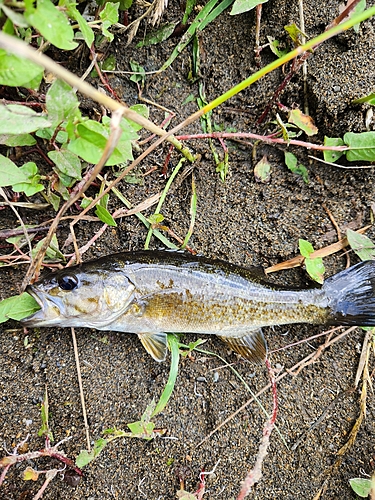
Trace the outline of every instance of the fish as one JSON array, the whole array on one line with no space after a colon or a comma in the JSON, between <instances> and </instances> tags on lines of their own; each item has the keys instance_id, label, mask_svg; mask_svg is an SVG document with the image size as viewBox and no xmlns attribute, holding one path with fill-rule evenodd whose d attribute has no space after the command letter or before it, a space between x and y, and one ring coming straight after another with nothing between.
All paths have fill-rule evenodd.
<instances>
[{"instance_id":1,"label":"fish","mask_svg":"<svg viewBox=\"0 0 375 500\"><path fill-rule=\"evenodd\" d=\"M248 360L260 363L267 357L267 345L262 331L262 327L299 323L335 325L375 326L375 261L364 261L326 279L322 287L299 289L275 284L268 280L258 268L242 267L226 262L174 251L136 251L113 254L47 274L34 284L28 286L26 290L37 302L41 309L21 321L26 327L81 327L137 334L146 351L158 362L165 361L168 352L167 333L178 333L215 334L233 350Z\"/></svg>"}]
</instances>

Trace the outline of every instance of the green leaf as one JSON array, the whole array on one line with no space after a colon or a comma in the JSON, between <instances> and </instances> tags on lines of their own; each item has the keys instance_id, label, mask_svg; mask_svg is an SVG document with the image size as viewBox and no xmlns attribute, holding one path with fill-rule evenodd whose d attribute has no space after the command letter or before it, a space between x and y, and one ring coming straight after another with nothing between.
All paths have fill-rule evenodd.
<instances>
[{"instance_id":1,"label":"green leaf","mask_svg":"<svg viewBox=\"0 0 375 500\"><path fill-rule=\"evenodd\" d=\"M284 28L287 32L295 44L298 45L300 44L299 35L306 37L306 35L298 28L296 24L293 23L293 24L285 26L284 27Z\"/></svg>"},{"instance_id":2,"label":"green leaf","mask_svg":"<svg viewBox=\"0 0 375 500\"><path fill-rule=\"evenodd\" d=\"M369 495L371 491L372 487L372 482L370 479L360 478L353 478L349 480L349 482L351 487L356 494L362 498L367 498Z\"/></svg>"},{"instance_id":3,"label":"green leaf","mask_svg":"<svg viewBox=\"0 0 375 500\"><path fill-rule=\"evenodd\" d=\"M351 132L347 132L343 137L344 143L350 147L350 150L345 153L348 161L368 161L370 162L375 161L375 134L374 130L369 132L355 133Z\"/></svg>"},{"instance_id":4,"label":"green leaf","mask_svg":"<svg viewBox=\"0 0 375 500\"><path fill-rule=\"evenodd\" d=\"M288 53L288 49L281 49L279 48L280 44L280 42L272 37L271 36L267 36L268 41L270 45L269 44L270 49L278 58L282 57Z\"/></svg>"},{"instance_id":5,"label":"green leaf","mask_svg":"<svg viewBox=\"0 0 375 500\"><path fill-rule=\"evenodd\" d=\"M314 124L312 119L310 116L303 113L298 109L293 109L295 110L290 111L288 117L288 122L294 124L306 133L306 135L310 136L314 135L318 133L318 129Z\"/></svg>"},{"instance_id":6,"label":"green leaf","mask_svg":"<svg viewBox=\"0 0 375 500\"><path fill-rule=\"evenodd\" d=\"M118 225L117 224L110 213L109 213L107 209L102 206L98 204L95 211L96 214L101 221L110 226L116 227Z\"/></svg>"},{"instance_id":7,"label":"green leaf","mask_svg":"<svg viewBox=\"0 0 375 500\"><path fill-rule=\"evenodd\" d=\"M130 126L133 131L139 131L142 127L142 126L132 121L125 118L122 118L121 123L121 128L122 128L124 132L128 130ZM143 117L148 119L149 117L149 109L146 105L142 104L138 104L131 106L130 109L136 112Z\"/></svg>"},{"instance_id":8,"label":"green leaf","mask_svg":"<svg viewBox=\"0 0 375 500\"><path fill-rule=\"evenodd\" d=\"M97 163L101 157L107 142L109 135L109 127L89 119L88 121L81 123L77 126L77 132L79 137L68 144L68 149L82 158L89 163ZM121 136L116 147L106 164L109 166L125 162L133 158L132 153L131 139L137 138L137 136L131 127L128 126L126 130ZM107 117L108 123L110 121Z\"/></svg>"},{"instance_id":9,"label":"green leaf","mask_svg":"<svg viewBox=\"0 0 375 500\"><path fill-rule=\"evenodd\" d=\"M310 242L306 241L308 240L299 239L299 247L301 255L306 258L304 262L307 272L311 278L321 284L322 284L324 280L323 276L325 271L325 267L324 267L322 258L318 257L310 258L310 256L314 251L314 249Z\"/></svg>"},{"instance_id":10,"label":"green leaf","mask_svg":"<svg viewBox=\"0 0 375 500\"><path fill-rule=\"evenodd\" d=\"M80 113L77 113L79 104L76 94L70 86L61 80L58 79L53 82L46 95L46 105L49 119L52 123L52 127L55 127L65 120Z\"/></svg>"},{"instance_id":11,"label":"green leaf","mask_svg":"<svg viewBox=\"0 0 375 500\"><path fill-rule=\"evenodd\" d=\"M27 28L28 26L28 22L27 24L26 20L22 14L16 12L8 7L2 3L0 6L1 10L3 11L7 18L11 20L13 24L19 27Z\"/></svg>"},{"instance_id":12,"label":"green leaf","mask_svg":"<svg viewBox=\"0 0 375 500\"><path fill-rule=\"evenodd\" d=\"M11 297L4 300L0 302L0 323L6 322L9 319L20 320L27 317L36 312L41 308L37 303L34 298L29 295L29 294L25 292L20 295Z\"/></svg>"},{"instance_id":13,"label":"green leaf","mask_svg":"<svg viewBox=\"0 0 375 500\"><path fill-rule=\"evenodd\" d=\"M36 164L33 162L29 162L25 164L19 169L26 175L27 182L18 183L13 185L12 187L15 192L24 192L26 196L31 196L43 190L44 186L38 183L40 177L38 174L38 170Z\"/></svg>"},{"instance_id":14,"label":"green leaf","mask_svg":"<svg viewBox=\"0 0 375 500\"><path fill-rule=\"evenodd\" d=\"M287 152L285 152L285 162L289 170L294 173L298 175L301 175L305 183L308 183L308 171L305 166L301 164L297 166L297 159L295 155L291 153Z\"/></svg>"},{"instance_id":15,"label":"green leaf","mask_svg":"<svg viewBox=\"0 0 375 500\"><path fill-rule=\"evenodd\" d=\"M35 144L36 143L36 139L34 137L29 134L21 134L17 135L13 134L2 134L4 135L0 135L0 144L4 144L10 147L23 146L30 146Z\"/></svg>"},{"instance_id":16,"label":"green leaf","mask_svg":"<svg viewBox=\"0 0 375 500\"><path fill-rule=\"evenodd\" d=\"M235 15L243 13L253 9L259 4L262 4L267 2L269 0L235 0L230 15Z\"/></svg>"},{"instance_id":17,"label":"green leaf","mask_svg":"<svg viewBox=\"0 0 375 500\"><path fill-rule=\"evenodd\" d=\"M20 86L37 90L42 79L43 75L43 68L23 58L8 53L4 50L0 48L0 85L4 85L13 87ZM3 118L0 118L0 122L2 122Z\"/></svg>"},{"instance_id":18,"label":"green leaf","mask_svg":"<svg viewBox=\"0 0 375 500\"><path fill-rule=\"evenodd\" d=\"M39 472L33 469L33 468L29 466L24 470L23 475L23 480L27 481L31 480L33 481L37 481L39 477Z\"/></svg>"},{"instance_id":19,"label":"green leaf","mask_svg":"<svg viewBox=\"0 0 375 500\"><path fill-rule=\"evenodd\" d=\"M151 225L155 225L159 224L164 220L164 216L162 214L158 213L154 214L152 214L148 219Z\"/></svg>"},{"instance_id":20,"label":"green leaf","mask_svg":"<svg viewBox=\"0 0 375 500\"><path fill-rule=\"evenodd\" d=\"M102 21L101 29L104 36L108 38L109 41L113 41L114 35L108 31L109 27L118 22L118 11L120 3L106 2L104 9L100 12L100 17Z\"/></svg>"},{"instance_id":21,"label":"green leaf","mask_svg":"<svg viewBox=\"0 0 375 500\"><path fill-rule=\"evenodd\" d=\"M79 454L76 459L76 463L77 467L82 468L89 464L92 461L98 456L105 447L108 442L105 438L101 438L96 441L95 441L93 449L89 452L86 450L82 450Z\"/></svg>"},{"instance_id":22,"label":"green leaf","mask_svg":"<svg viewBox=\"0 0 375 500\"><path fill-rule=\"evenodd\" d=\"M156 44L160 43L170 37L178 23L176 22L172 22L164 25L153 31L145 36L146 37L135 46L138 48L145 47Z\"/></svg>"},{"instance_id":23,"label":"green leaf","mask_svg":"<svg viewBox=\"0 0 375 500\"><path fill-rule=\"evenodd\" d=\"M38 436L41 437L43 436L48 437L51 442L55 441L54 440L53 435L49 427L49 405L47 388L46 388L43 402L41 406L41 417L42 425L38 432Z\"/></svg>"},{"instance_id":24,"label":"green leaf","mask_svg":"<svg viewBox=\"0 0 375 500\"><path fill-rule=\"evenodd\" d=\"M15 184L22 182L27 182L27 177L11 160L4 156L0 154L0 186L3 187L8 186L12 186Z\"/></svg>"},{"instance_id":25,"label":"green leaf","mask_svg":"<svg viewBox=\"0 0 375 500\"><path fill-rule=\"evenodd\" d=\"M104 9L100 12L100 17L103 22L108 20L110 24L114 24L118 22L118 15L119 3L106 2Z\"/></svg>"},{"instance_id":26,"label":"green leaf","mask_svg":"<svg viewBox=\"0 0 375 500\"><path fill-rule=\"evenodd\" d=\"M52 151L48 152L48 157L54 162L57 167L58 171L64 175L71 177L72 179L79 180L81 179L81 170L82 166L79 157L74 153L66 149L61 149L56 151Z\"/></svg>"},{"instance_id":27,"label":"green leaf","mask_svg":"<svg viewBox=\"0 0 375 500\"><path fill-rule=\"evenodd\" d=\"M162 411L166 406L170 398L174 388L178 373L179 361L179 344L178 340L176 336L172 334L168 334L168 343L171 353L171 364L167 383L161 395L159 400L151 414L150 418L156 415Z\"/></svg>"},{"instance_id":28,"label":"green leaf","mask_svg":"<svg viewBox=\"0 0 375 500\"><path fill-rule=\"evenodd\" d=\"M18 135L33 132L39 129L42 129L50 126L51 124L46 117L23 105L0 105L0 134L13 134Z\"/></svg>"},{"instance_id":29,"label":"green leaf","mask_svg":"<svg viewBox=\"0 0 375 500\"><path fill-rule=\"evenodd\" d=\"M254 170L254 174L256 181L264 183L268 183L270 179L271 164L269 162L266 155L264 155L262 159L255 165Z\"/></svg>"},{"instance_id":30,"label":"green leaf","mask_svg":"<svg viewBox=\"0 0 375 500\"><path fill-rule=\"evenodd\" d=\"M346 235L350 246L355 253L359 256L362 261L375 259L375 244L366 236L358 233L349 229L348 229Z\"/></svg>"},{"instance_id":31,"label":"green leaf","mask_svg":"<svg viewBox=\"0 0 375 500\"><path fill-rule=\"evenodd\" d=\"M69 3L69 0L66 3L68 15L78 23L81 32L84 40L87 46L91 49L91 46L94 41L95 36L93 31L91 27L86 20L76 8L73 4Z\"/></svg>"},{"instance_id":32,"label":"green leaf","mask_svg":"<svg viewBox=\"0 0 375 500\"><path fill-rule=\"evenodd\" d=\"M54 261L65 260L64 256L59 249L58 241L56 235L57 234L54 234L51 241L49 246L47 249L44 261ZM32 256L34 259L40 249L44 244L46 238L43 238L43 239L39 241L37 245L32 249Z\"/></svg>"},{"instance_id":33,"label":"green leaf","mask_svg":"<svg viewBox=\"0 0 375 500\"><path fill-rule=\"evenodd\" d=\"M322 284L324 280L323 275L324 275L325 269L322 258L318 257L312 259L310 258L305 258L304 264L305 263L306 270L310 277L315 281L321 284Z\"/></svg>"},{"instance_id":34,"label":"green leaf","mask_svg":"<svg viewBox=\"0 0 375 500\"><path fill-rule=\"evenodd\" d=\"M47 40L58 48L65 50L72 50L78 46L77 42L73 42L74 34L73 30L65 14L61 11L49 0L37 0L37 8L26 6L25 16L27 21Z\"/></svg>"},{"instance_id":35,"label":"green leaf","mask_svg":"<svg viewBox=\"0 0 375 500\"><path fill-rule=\"evenodd\" d=\"M307 258L311 255L310 254L314 252L314 249L311 243L306 240L302 239L300 239L298 240L299 248L300 252L303 257Z\"/></svg>"},{"instance_id":36,"label":"green leaf","mask_svg":"<svg viewBox=\"0 0 375 500\"><path fill-rule=\"evenodd\" d=\"M367 103L371 105L375 105L375 93L372 93L366 96L352 101L352 104L359 104L367 102Z\"/></svg>"},{"instance_id":37,"label":"green leaf","mask_svg":"<svg viewBox=\"0 0 375 500\"><path fill-rule=\"evenodd\" d=\"M334 151L324 150L323 153L324 159L325 161L333 163L339 159L345 152L346 151ZM344 145L344 141L340 138L330 138L325 136L324 139L324 145L327 146L342 146Z\"/></svg>"},{"instance_id":38,"label":"green leaf","mask_svg":"<svg viewBox=\"0 0 375 500\"><path fill-rule=\"evenodd\" d=\"M143 86L145 78L145 70L140 64L133 60L129 60L130 67L132 72L136 73L137 74L133 74L130 78L130 81L132 81L136 83L138 83L138 82Z\"/></svg>"},{"instance_id":39,"label":"green leaf","mask_svg":"<svg viewBox=\"0 0 375 500\"><path fill-rule=\"evenodd\" d=\"M352 13L352 15L359 14L363 12L366 8L366 0L360 0L359 2L354 9ZM356 33L359 33L359 28L360 24L359 23L355 25L354 24L353 28Z\"/></svg>"}]
</instances>

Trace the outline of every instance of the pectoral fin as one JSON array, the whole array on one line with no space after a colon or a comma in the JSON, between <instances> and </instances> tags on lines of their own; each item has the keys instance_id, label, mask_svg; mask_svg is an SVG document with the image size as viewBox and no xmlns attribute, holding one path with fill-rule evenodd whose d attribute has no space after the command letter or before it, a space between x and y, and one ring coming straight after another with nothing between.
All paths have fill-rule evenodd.
<instances>
[{"instance_id":1,"label":"pectoral fin","mask_svg":"<svg viewBox=\"0 0 375 500\"><path fill-rule=\"evenodd\" d=\"M165 360L167 352L167 335L164 333L159 333L151 334L146 333L142 334L137 334L142 344L148 353L152 356L155 361L161 362Z\"/></svg>"},{"instance_id":2,"label":"pectoral fin","mask_svg":"<svg viewBox=\"0 0 375 500\"><path fill-rule=\"evenodd\" d=\"M233 350L245 358L253 362L262 363L265 359L267 355L267 346L261 329L257 329L246 333L241 337L233 337L217 336L224 342Z\"/></svg>"}]
</instances>

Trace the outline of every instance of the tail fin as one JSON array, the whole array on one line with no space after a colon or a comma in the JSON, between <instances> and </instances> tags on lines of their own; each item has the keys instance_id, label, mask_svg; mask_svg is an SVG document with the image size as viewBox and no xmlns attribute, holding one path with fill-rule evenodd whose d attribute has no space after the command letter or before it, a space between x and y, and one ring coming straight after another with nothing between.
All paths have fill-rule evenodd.
<instances>
[{"instance_id":1,"label":"tail fin","mask_svg":"<svg viewBox=\"0 0 375 500\"><path fill-rule=\"evenodd\" d=\"M330 324L352 325L363 326L375 326L375 260L369 260L358 264L347 269L331 277L324 282L323 288L327 296L331 313L329 320Z\"/></svg>"}]
</instances>

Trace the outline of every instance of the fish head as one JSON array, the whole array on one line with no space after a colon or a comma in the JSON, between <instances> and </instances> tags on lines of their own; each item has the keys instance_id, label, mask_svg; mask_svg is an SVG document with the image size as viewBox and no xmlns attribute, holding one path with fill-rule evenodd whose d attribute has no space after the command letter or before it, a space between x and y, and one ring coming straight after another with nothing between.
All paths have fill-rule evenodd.
<instances>
[{"instance_id":1,"label":"fish head","mask_svg":"<svg viewBox=\"0 0 375 500\"><path fill-rule=\"evenodd\" d=\"M26 290L38 303L40 310L22 320L23 325L31 327L55 326L68 327L85 327L101 329L109 325L127 310L133 301L135 288L132 282L122 273L98 270L93 267L88 269L83 266L77 266L53 272L47 275L38 282L28 286Z\"/></svg>"}]
</instances>

